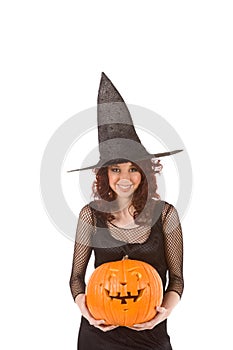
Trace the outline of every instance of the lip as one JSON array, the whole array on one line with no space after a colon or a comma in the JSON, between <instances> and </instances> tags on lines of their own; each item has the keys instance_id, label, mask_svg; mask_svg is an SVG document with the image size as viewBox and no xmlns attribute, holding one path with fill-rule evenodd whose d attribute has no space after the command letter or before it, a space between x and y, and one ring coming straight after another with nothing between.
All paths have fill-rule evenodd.
<instances>
[{"instance_id":1,"label":"lip","mask_svg":"<svg viewBox=\"0 0 233 350\"><path fill-rule=\"evenodd\" d=\"M118 188L122 191L124 192L128 192L132 187L132 185L121 185L117 184Z\"/></svg>"}]
</instances>

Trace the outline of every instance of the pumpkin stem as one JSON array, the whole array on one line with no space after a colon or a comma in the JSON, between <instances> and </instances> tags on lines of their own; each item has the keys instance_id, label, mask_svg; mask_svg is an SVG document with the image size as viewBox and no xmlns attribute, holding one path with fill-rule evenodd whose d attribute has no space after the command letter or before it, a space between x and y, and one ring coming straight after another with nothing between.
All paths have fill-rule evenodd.
<instances>
[{"instance_id":1,"label":"pumpkin stem","mask_svg":"<svg viewBox=\"0 0 233 350\"><path fill-rule=\"evenodd\" d=\"M128 255L125 255L122 260L127 260L129 258Z\"/></svg>"}]
</instances>

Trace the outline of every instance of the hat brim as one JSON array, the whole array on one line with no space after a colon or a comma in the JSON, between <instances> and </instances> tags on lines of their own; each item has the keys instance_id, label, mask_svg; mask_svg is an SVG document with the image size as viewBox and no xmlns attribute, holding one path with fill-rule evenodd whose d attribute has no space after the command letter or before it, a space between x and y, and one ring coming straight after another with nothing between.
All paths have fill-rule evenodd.
<instances>
[{"instance_id":1,"label":"hat brim","mask_svg":"<svg viewBox=\"0 0 233 350\"><path fill-rule=\"evenodd\" d=\"M184 150L175 150L173 151L160 153L152 154L148 154L148 156L140 159L126 159L120 158L120 159L104 160L100 160L97 164L90 166L82 168L76 169L71 170L67 171L68 173L77 171L88 170L92 169L97 168L105 167L111 164L119 163L123 163L128 161L132 161L136 162L137 161L155 158L158 158L172 155L180 152Z\"/></svg>"}]
</instances>

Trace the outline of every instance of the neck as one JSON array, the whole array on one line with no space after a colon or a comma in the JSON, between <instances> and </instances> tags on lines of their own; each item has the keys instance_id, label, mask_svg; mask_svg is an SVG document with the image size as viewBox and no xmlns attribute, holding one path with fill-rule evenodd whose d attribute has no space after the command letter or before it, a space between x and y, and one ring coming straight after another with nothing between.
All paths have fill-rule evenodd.
<instances>
[{"instance_id":1,"label":"neck","mask_svg":"<svg viewBox=\"0 0 233 350\"><path fill-rule=\"evenodd\" d=\"M126 198L118 197L117 196L116 202L117 200L118 207L118 211L121 211L123 213L128 213L128 208L132 200L132 196Z\"/></svg>"}]
</instances>

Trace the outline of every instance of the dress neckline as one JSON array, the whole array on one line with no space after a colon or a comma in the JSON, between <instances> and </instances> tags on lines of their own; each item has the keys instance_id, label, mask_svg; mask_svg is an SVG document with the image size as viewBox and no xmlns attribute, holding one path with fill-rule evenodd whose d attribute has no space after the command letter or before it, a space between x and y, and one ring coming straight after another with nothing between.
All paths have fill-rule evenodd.
<instances>
[{"instance_id":1,"label":"dress neckline","mask_svg":"<svg viewBox=\"0 0 233 350\"><path fill-rule=\"evenodd\" d=\"M131 230L136 229L141 227L143 227L139 225L134 227L128 228L120 227L116 225L109 221L108 222L108 223L116 228L124 230Z\"/></svg>"},{"instance_id":2,"label":"dress neckline","mask_svg":"<svg viewBox=\"0 0 233 350\"><path fill-rule=\"evenodd\" d=\"M107 224L107 230L108 234L113 241L114 239L114 241L122 243L124 245L131 245L133 246L145 244L151 239L153 229L151 228L153 227L150 227L150 231L148 235L148 236L144 242L140 243L136 242L134 243L130 243L126 241L121 240L114 237L111 233L110 229ZM110 223L110 224L119 229L127 230L131 230L136 228L134 228L126 229L118 227L115 225ZM143 226L139 226L137 227L141 227Z\"/></svg>"}]
</instances>

